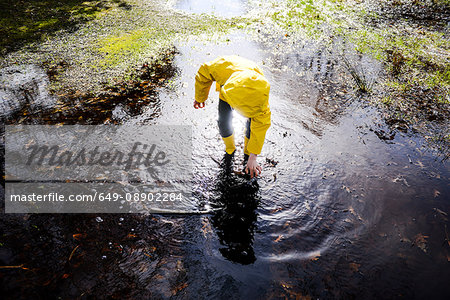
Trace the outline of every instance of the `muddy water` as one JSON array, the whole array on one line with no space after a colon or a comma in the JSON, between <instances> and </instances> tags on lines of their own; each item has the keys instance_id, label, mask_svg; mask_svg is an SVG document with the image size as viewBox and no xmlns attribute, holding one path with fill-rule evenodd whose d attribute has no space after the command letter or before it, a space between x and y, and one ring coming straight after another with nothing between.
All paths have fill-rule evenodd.
<instances>
[{"instance_id":1,"label":"muddy water","mask_svg":"<svg viewBox=\"0 0 450 300\"><path fill-rule=\"evenodd\" d=\"M47 89L49 82L48 76L45 71L38 67L33 65L26 65L22 66L13 66L1 69L0 72L0 99L3 99L0 103L0 117L4 117L18 111L24 107L28 107L28 109L31 113L34 111L41 111L51 107L55 104L56 99L50 95Z\"/></svg>"},{"instance_id":2,"label":"muddy water","mask_svg":"<svg viewBox=\"0 0 450 300\"><path fill-rule=\"evenodd\" d=\"M222 17L232 17L241 15L246 8L246 1L240 0L223 1L213 0L175 0L174 8L184 12L200 14L211 14L216 15Z\"/></svg>"},{"instance_id":3,"label":"muddy water","mask_svg":"<svg viewBox=\"0 0 450 300\"><path fill-rule=\"evenodd\" d=\"M449 249L446 239L449 183L449 166L427 151L421 140L413 135L398 134L387 142L379 138L380 133L390 133L377 111L365 105L366 99L352 92L352 83L338 57L312 45L303 45L277 54L264 50L267 44L257 44L245 35L231 35L227 44L189 42L177 45L180 52L175 61L181 71L171 88L161 94L160 114L156 119L145 113L128 122L168 124L191 124L194 129L194 175L196 202L193 207L218 207L216 214L185 218L183 223L185 251L184 265L187 270L187 286L184 292L187 296L250 298L294 298L300 295L322 298L378 298L439 296L448 289L446 283L450 270L447 264ZM257 183L249 183L234 173L228 174L218 164L224 151L216 124L218 95L212 91L205 109L196 111L192 108L194 75L201 63L225 54L236 54L253 60L262 66L271 84L271 105L273 120L260 161L265 169ZM234 170L241 170L244 119L235 116L234 124L239 144ZM353 63L369 74L376 74L380 66L368 58L349 55Z\"/></svg>"},{"instance_id":4,"label":"muddy water","mask_svg":"<svg viewBox=\"0 0 450 300\"><path fill-rule=\"evenodd\" d=\"M448 237L449 190L449 164L427 148L422 139L410 133L390 132L377 110L365 104L370 96L361 96L352 91L353 84L342 61L342 53L358 71L363 73L375 84L381 67L377 62L341 49L349 49L337 43L335 54L312 44L284 45L282 39L268 39L258 44L245 35L232 35L226 44L189 42L176 45L181 54L174 60L181 71L172 89L162 94L160 116L154 120L145 113L133 121L166 124L191 124L194 128L194 176L197 207L208 206L220 208L215 214L185 218L183 223L185 252L184 265L187 271L187 286L182 294L189 297L216 298L297 298L306 297L331 299L412 298L442 298L449 291L447 283L450 273L448 263L450 252ZM191 107L193 99L193 76L201 63L225 54L237 54L255 61L262 66L271 84L271 105L273 120L260 161L265 169L257 183L249 183L233 173L229 174L218 166L223 150L216 124L218 95L212 92L204 110L196 111ZM234 170L240 170L244 120L236 115L234 124L239 143Z\"/></svg>"},{"instance_id":5,"label":"muddy water","mask_svg":"<svg viewBox=\"0 0 450 300\"><path fill-rule=\"evenodd\" d=\"M448 292L450 246L448 241L449 183L449 165L426 147L422 139L409 132L391 133L378 112L366 104L369 96L360 96L352 90L353 84L339 56L311 43L286 44L282 39L268 38L256 43L246 34L229 35L227 43L178 42L179 53L174 62L179 72L170 86L159 91L159 101L136 116L120 109L113 117L127 124L182 124L193 125L194 139L193 169L194 198L184 209L194 211L215 209L215 213L187 216L51 216L23 216L23 222L29 227L30 241L25 242L25 251L14 253L3 247L0 257L5 264L13 265L31 260L42 268L39 274L19 270L8 284L9 291L25 290L35 278L39 278L29 295L42 291L67 298L93 296L222 299L296 299L304 297L328 299L443 298ZM217 127L217 94L212 90L205 109L193 110L194 75L201 63L224 54L236 54L253 60L261 66L271 84L270 101L273 119L260 160L264 171L257 181L250 182L237 173L241 170L244 120L236 114L234 122L238 146L232 173L219 166L224 151ZM369 58L345 52L350 62L375 81L381 67ZM57 226L33 229L40 220ZM12 226L11 232L19 239L24 233ZM54 232L52 240L43 240L46 230ZM67 235L83 233L67 244ZM48 252L56 248L65 250L48 257ZM52 265L44 273L44 264Z\"/></svg>"}]
</instances>

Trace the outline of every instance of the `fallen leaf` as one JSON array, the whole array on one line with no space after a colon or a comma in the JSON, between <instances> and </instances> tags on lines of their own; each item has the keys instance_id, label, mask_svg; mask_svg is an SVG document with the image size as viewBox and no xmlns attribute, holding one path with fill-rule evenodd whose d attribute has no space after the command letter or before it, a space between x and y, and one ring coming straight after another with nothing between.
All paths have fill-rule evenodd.
<instances>
[{"instance_id":1,"label":"fallen leaf","mask_svg":"<svg viewBox=\"0 0 450 300\"><path fill-rule=\"evenodd\" d=\"M309 210L311 210L309 203L310 202L305 202L304 205L305 203L305 208Z\"/></svg>"},{"instance_id":2,"label":"fallen leaf","mask_svg":"<svg viewBox=\"0 0 450 300\"><path fill-rule=\"evenodd\" d=\"M449 220L447 218L448 214L445 212L437 208L433 208L433 210L439 214L444 221L445 221Z\"/></svg>"},{"instance_id":3,"label":"fallen leaf","mask_svg":"<svg viewBox=\"0 0 450 300\"><path fill-rule=\"evenodd\" d=\"M359 270L360 264L354 263L349 263L349 265L350 269L354 272L358 272Z\"/></svg>"},{"instance_id":4,"label":"fallen leaf","mask_svg":"<svg viewBox=\"0 0 450 300\"><path fill-rule=\"evenodd\" d=\"M172 290L172 294L173 296L177 294L178 292L182 290L188 286L189 285L185 282L186 283L183 283L177 286Z\"/></svg>"},{"instance_id":5,"label":"fallen leaf","mask_svg":"<svg viewBox=\"0 0 450 300\"><path fill-rule=\"evenodd\" d=\"M348 193L352 193L351 192L350 188L344 185L340 188L348 192Z\"/></svg>"},{"instance_id":6,"label":"fallen leaf","mask_svg":"<svg viewBox=\"0 0 450 300\"><path fill-rule=\"evenodd\" d=\"M414 244L424 252L426 253L427 252L427 248L426 241L427 243L426 239L430 236L426 236L421 234L417 234L414 239Z\"/></svg>"},{"instance_id":7,"label":"fallen leaf","mask_svg":"<svg viewBox=\"0 0 450 300\"><path fill-rule=\"evenodd\" d=\"M280 241L284 236L283 235L279 235L277 239L273 241L276 243Z\"/></svg>"},{"instance_id":8,"label":"fallen leaf","mask_svg":"<svg viewBox=\"0 0 450 300\"><path fill-rule=\"evenodd\" d=\"M86 237L86 234L82 233L76 233L78 234L73 234L73 238L77 240L79 240Z\"/></svg>"},{"instance_id":9,"label":"fallen leaf","mask_svg":"<svg viewBox=\"0 0 450 300\"><path fill-rule=\"evenodd\" d=\"M351 214L356 216L355 212L352 206L351 207L350 205L349 210Z\"/></svg>"},{"instance_id":10,"label":"fallen leaf","mask_svg":"<svg viewBox=\"0 0 450 300\"><path fill-rule=\"evenodd\" d=\"M281 207L278 208L276 208L270 211L270 213L275 213L284 209Z\"/></svg>"},{"instance_id":11,"label":"fallen leaf","mask_svg":"<svg viewBox=\"0 0 450 300\"><path fill-rule=\"evenodd\" d=\"M311 253L311 255L310 256L312 261L316 261L320 258L321 254L320 251L318 251Z\"/></svg>"},{"instance_id":12,"label":"fallen leaf","mask_svg":"<svg viewBox=\"0 0 450 300\"><path fill-rule=\"evenodd\" d=\"M402 182L405 186L410 187L410 186L406 180L402 175L397 176L394 180L393 178L392 182L398 183L396 182Z\"/></svg>"},{"instance_id":13,"label":"fallen leaf","mask_svg":"<svg viewBox=\"0 0 450 300\"><path fill-rule=\"evenodd\" d=\"M407 238L402 238L400 241L400 242L405 243L411 243L411 241Z\"/></svg>"},{"instance_id":14,"label":"fallen leaf","mask_svg":"<svg viewBox=\"0 0 450 300\"><path fill-rule=\"evenodd\" d=\"M421 161L417 161L416 165L423 169L425 166L424 165Z\"/></svg>"},{"instance_id":15,"label":"fallen leaf","mask_svg":"<svg viewBox=\"0 0 450 300\"><path fill-rule=\"evenodd\" d=\"M202 232L204 237L206 238L208 235L208 234L212 233L212 229L210 224L208 220L209 219L203 219L202 222L203 224L201 230Z\"/></svg>"}]
</instances>

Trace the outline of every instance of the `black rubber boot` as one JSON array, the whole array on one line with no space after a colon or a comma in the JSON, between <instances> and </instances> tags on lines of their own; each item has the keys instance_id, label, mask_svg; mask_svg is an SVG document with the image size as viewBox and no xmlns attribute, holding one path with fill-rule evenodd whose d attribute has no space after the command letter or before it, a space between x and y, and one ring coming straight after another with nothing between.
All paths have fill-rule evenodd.
<instances>
[{"instance_id":1,"label":"black rubber boot","mask_svg":"<svg viewBox=\"0 0 450 300\"><path fill-rule=\"evenodd\" d=\"M225 153L223 157L220 165L221 167L222 168L227 171L231 171L232 170L233 162L235 151L231 154Z\"/></svg>"}]
</instances>

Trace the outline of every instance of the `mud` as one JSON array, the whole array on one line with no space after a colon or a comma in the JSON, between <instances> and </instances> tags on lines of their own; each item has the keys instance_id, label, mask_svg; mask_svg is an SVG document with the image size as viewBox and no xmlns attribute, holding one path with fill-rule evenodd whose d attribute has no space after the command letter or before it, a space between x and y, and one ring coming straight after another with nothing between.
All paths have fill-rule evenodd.
<instances>
[{"instance_id":1,"label":"mud","mask_svg":"<svg viewBox=\"0 0 450 300\"><path fill-rule=\"evenodd\" d=\"M117 82L114 86L108 87L99 95L69 91L50 96L46 88L50 79L57 74L59 65L48 68L46 73L37 66L27 66L21 73L14 68L3 68L0 79L7 84L2 95L4 100L2 113L0 120L6 124L87 124L91 125L102 124L120 124L127 117L139 115L144 109L157 108L158 96L157 88L166 85L169 79L176 75L177 69L172 62L176 49L167 49L161 56L159 60L151 65L144 64L132 74L130 80ZM20 74L23 78L11 78L11 74ZM158 111L153 111L156 115Z\"/></svg>"}]
</instances>

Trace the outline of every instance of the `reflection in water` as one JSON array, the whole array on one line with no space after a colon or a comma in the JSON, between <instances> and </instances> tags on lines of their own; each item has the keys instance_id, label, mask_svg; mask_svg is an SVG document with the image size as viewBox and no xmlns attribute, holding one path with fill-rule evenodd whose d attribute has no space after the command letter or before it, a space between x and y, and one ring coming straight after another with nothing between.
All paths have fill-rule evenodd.
<instances>
[{"instance_id":1,"label":"reflection in water","mask_svg":"<svg viewBox=\"0 0 450 300\"><path fill-rule=\"evenodd\" d=\"M418 272L411 281L410 271L400 267L407 263L418 271L416 261L424 263L431 251L423 252L416 244L429 232L434 232L435 240L430 237L426 243L437 246L444 223L436 224L434 229L422 219L410 233L391 224L409 224L419 214L425 215L435 207L447 212L449 208L442 197L432 195L434 189L444 194L448 172L430 156L422 155L420 142L409 137L395 137L396 144L385 144L370 130L375 126L384 126L377 111L366 107L352 91L352 80L338 56L314 45L286 47L276 53L266 52L244 36L230 35L228 44L186 42L177 46L181 54L174 60L181 71L175 82L176 90L161 94L161 114L154 122L162 124L191 124L195 131L193 158L195 199L220 208L210 219L215 231L210 233L199 223L187 225L191 234L185 241L189 248L186 259L193 270L189 274L190 296L204 290L205 297L220 297L235 287L227 281L225 287L212 284L222 277L239 286L234 292L246 298L288 298L305 297L334 299L369 298L375 285L389 298L407 292L407 288L424 280ZM271 105L273 120L260 161L264 168L256 191L242 187L243 179L235 176L221 174L214 161L224 151L217 128L217 97L212 90L205 109L194 111L192 107L194 76L200 64L217 56L235 53L261 64L271 85ZM344 53L353 64L366 71L376 72L379 66L365 57ZM428 264L429 272L435 274L442 268L439 264ZM150 122L151 116L144 114L135 119L136 122ZM238 145L236 161L242 154L242 148ZM442 280L431 283L435 286L442 286ZM434 259L446 259L443 255L435 255ZM373 269L382 270L375 277ZM424 174L440 174L432 178ZM237 189L230 188L237 184Z\"/></svg>"},{"instance_id":2,"label":"reflection in water","mask_svg":"<svg viewBox=\"0 0 450 300\"><path fill-rule=\"evenodd\" d=\"M253 237L256 226L257 216L256 210L259 200L258 196L259 186L256 179L248 180L237 176L231 171L232 166L224 166L219 173L214 190L217 198L213 206L218 206L218 209L212 218L212 223L215 228L221 244L226 247L219 248L220 253L226 258L230 260L244 265L253 263L256 259L253 248Z\"/></svg>"},{"instance_id":3,"label":"reflection in water","mask_svg":"<svg viewBox=\"0 0 450 300\"><path fill-rule=\"evenodd\" d=\"M12 66L4 68L0 70L0 117L4 117L25 108L31 113L36 111L48 109L56 104L56 97L50 96L47 87L49 83L48 77L45 71L37 66L33 65L23 65L21 66Z\"/></svg>"},{"instance_id":4,"label":"reflection in water","mask_svg":"<svg viewBox=\"0 0 450 300\"><path fill-rule=\"evenodd\" d=\"M16 124L19 119L21 124L86 124L90 125L103 124L120 124L133 117L150 110L151 118L158 117L160 104L156 87L165 85L178 71L172 60L176 52L175 49L168 49L161 53L162 57L153 65L144 64L133 73L141 80L130 80L118 82L97 96L87 93L81 94L77 92L70 91L58 97L51 96L47 89L49 78L43 69L30 65L9 67L0 70L0 99L5 100L0 102L0 121L10 124Z\"/></svg>"},{"instance_id":5,"label":"reflection in water","mask_svg":"<svg viewBox=\"0 0 450 300\"><path fill-rule=\"evenodd\" d=\"M340 61L328 53L313 47L283 48L281 53L265 53L246 37L231 36L227 44L202 44L190 42L178 46L180 53L174 61L180 71L172 90L160 90L157 108L147 105L143 111L130 114L119 106L114 114L126 124L179 124L193 126L193 175L195 201L187 206L216 206L217 210L210 220L215 230L210 230L207 216L187 216L164 220L115 220L106 218L94 228L87 218L65 219L60 216L52 220L36 215L25 222L19 218L3 226L7 243L0 250L0 265L21 265L39 269L39 273L26 273L22 270L6 270L16 276L31 276L26 279L7 282L9 291L16 291L19 284L30 294L37 290L50 291L52 296L74 298L87 291L91 296L106 295L117 298L191 298L294 299L298 298L345 299L415 298L422 299L437 299L448 293L449 257L448 239L449 185L449 166L438 162L417 137L399 134L388 144L380 140L371 130L385 126L376 110L368 108L349 91L349 79ZM217 95L212 96L203 110L195 111L192 107L194 77L199 65L213 57L227 54L237 54L253 60L262 65L271 85L271 104L273 121L260 161L264 165L259 185L216 165L215 159L223 153L223 146L217 128ZM356 55L353 63L374 70L376 66ZM25 251L23 257L14 257L12 249L34 249ZM88 276L77 265L81 260L87 266ZM238 145L236 161L242 156L242 145ZM16 225L23 222L28 230L23 230ZM79 237L87 232L86 243ZM92 278L107 278L96 282ZM45 279L39 282L33 276Z\"/></svg>"}]
</instances>

